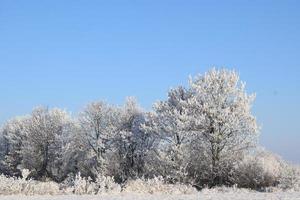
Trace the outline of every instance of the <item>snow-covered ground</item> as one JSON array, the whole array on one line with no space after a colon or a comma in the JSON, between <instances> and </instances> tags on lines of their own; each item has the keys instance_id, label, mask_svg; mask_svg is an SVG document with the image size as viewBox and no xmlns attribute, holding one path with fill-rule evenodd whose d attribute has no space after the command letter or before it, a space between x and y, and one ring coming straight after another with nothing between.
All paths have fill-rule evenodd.
<instances>
[{"instance_id":1,"label":"snow-covered ground","mask_svg":"<svg viewBox=\"0 0 300 200\"><path fill-rule=\"evenodd\" d=\"M17 195L9 196L0 196L0 200L100 200L98 199L105 200L300 200L300 192L280 192L270 193L248 192L235 192L237 193L232 192L228 193L220 192L199 192L201 193L190 195L174 195L156 194L152 195L148 194L119 194L115 195L87 196L65 195L57 196L21 196Z\"/></svg>"}]
</instances>

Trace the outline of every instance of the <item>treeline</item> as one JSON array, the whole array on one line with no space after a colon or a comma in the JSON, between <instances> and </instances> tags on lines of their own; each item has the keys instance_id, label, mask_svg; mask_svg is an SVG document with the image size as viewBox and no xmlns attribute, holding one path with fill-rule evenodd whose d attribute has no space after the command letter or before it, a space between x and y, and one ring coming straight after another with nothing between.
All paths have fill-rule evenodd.
<instances>
[{"instance_id":1,"label":"treeline","mask_svg":"<svg viewBox=\"0 0 300 200\"><path fill-rule=\"evenodd\" d=\"M151 178L161 176L169 183L184 183L191 184L198 188L208 187L219 185L238 185L242 187L260 188L279 184L278 180L280 173L274 175L274 169L264 172L266 166L258 162L260 157L267 158L254 153L258 138L259 129L255 118L251 113L251 108L255 95L248 95L245 90L245 84L240 81L237 72L223 69L219 70L212 69L204 75L200 75L191 80L188 88L180 86L169 91L167 99L156 103L152 112L145 112L138 104L134 98L128 98L123 106L114 106L101 101L88 104L76 117L61 109L41 107L36 108L28 115L14 118L5 123L1 129L0 144L0 173L10 176L22 177L21 170L26 169L30 170L29 178L37 180L50 180L58 182L74 177L79 173L84 177L90 177L94 181L99 175L113 177L117 183L123 183L129 180L141 178ZM272 157L271 161L276 163L278 168L282 167L279 159Z\"/></svg>"}]
</instances>

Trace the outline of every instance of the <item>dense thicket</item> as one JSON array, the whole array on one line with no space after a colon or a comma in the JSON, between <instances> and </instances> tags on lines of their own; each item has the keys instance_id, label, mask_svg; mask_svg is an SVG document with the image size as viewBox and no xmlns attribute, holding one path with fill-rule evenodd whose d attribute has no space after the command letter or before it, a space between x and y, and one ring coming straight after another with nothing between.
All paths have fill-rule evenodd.
<instances>
[{"instance_id":1,"label":"dense thicket","mask_svg":"<svg viewBox=\"0 0 300 200\"><path fill-rule=\"evenodd\" d=\"M123 106L116 106L108 104L102 101L90 103L75 117L63 110L40 107L34 109L31 114L10 120L3 125L0 136L0 172L9 176L21 176L21 169L27 169L31 172L28 177L38 180L50 180L60 182L73 178L79 173L84 177L91 177L95 182L99 176L113 176L115 181L122 183L130 179L162 177L169 183L188 183L200 188L205 186L226 185L236 184L242 187L258 188L276 185L281 175L282 162L274 157L269 158L265 154L257 153L255 149L258 136L258 128L255 117L251 113L251 108L255 95L248 95L245 90L245 84L241 82L236 72L227 70L217 70L213 69L204 75L200 75L191 80L188 88L181 86L169 91L167 100L157 102L152 112L147 112L141 109L134 98L128 98ZM274 175L274 163L277 163L278 174ZM272 166L266 167L265 160L270 161ZM264 162L260 162L259 158L264 158Z\"/></svg>"}]
</instances>

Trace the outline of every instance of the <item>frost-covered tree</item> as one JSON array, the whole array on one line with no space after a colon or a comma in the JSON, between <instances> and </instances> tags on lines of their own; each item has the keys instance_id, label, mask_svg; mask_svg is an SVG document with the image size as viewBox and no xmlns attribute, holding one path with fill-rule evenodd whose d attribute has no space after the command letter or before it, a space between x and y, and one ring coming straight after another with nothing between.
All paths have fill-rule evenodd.
<instances>
[{"instance_id":1,"label":"frost-covered tree","mask_svg":"<svg viewBox=\"0 0 300 200\"><path fill-rule=\"evenodd\" d=\"M153 168L161 175L166 176L173 181L183 181L183 178L186 176L185 171L188 160L187 152L187 147L189 144L191 135L187 129L187 118L185 114L185 106L187 101L191 96L190 92L182 86L169 91L167 100L158 102L154 106L155 112L152 112L147 115L146 121L143 127L146 132L156 139L155 143L155 154L153 154L152 163Z\"/></svg>"},{"instance_id":2,"label":"frost-covered tree","mask_svg":"<svg viewBox=\"0 0 300 200\"><path fill-rule=\"evenodd\" d=\"M68 146L72 131L72 121L66 112L59 109L50 109L42 107L34 109L32 113L29 118L28 118L24 127L24 133L26 138L23 142L22 153L22 167L28 169L32 171L31 176L32 177L39 179L44 177L48 177L54 180L59 182L63 180L67 174L66 167L65 153Z\"/></svg>"},{"instance_id":3,"label":"frost-covered tree","mask_svg":"<svg viewBox=\"0 0 300 200\"><path fill-rule=\"evenodd\" d=\"M95 174L99 173L103 174L107 164L107 161L105 157L108 150L112 148L112 139L119 128L120 124L120 120L121 110L118 108L109 105L103 102L93 102L95 103L90 103L80 115L79 121L81 128L81 136L82 144L86 144L88 163L89 161L93 169Z\"/></svg>"},{"instance_id":4,"label":"frost-covered tree","mask_svg":"<svg viewBox=\"0 0 300 200\"><path fill-rule=\"evenodd\" d=\"M0 134L0 174L8 174L8 170L6 168L5 158L8 153L8 142L6 138L4 137L3 132L1 129Z\"/></svg>"},{"instance_id":5,"label":"frost-covered tree","mask_svg":"<svg viewBox=\"0 0 300 200\"><path fill-rule=\"evenodd\" d=\"M190 169L189 174L204 182L211 185L220 184L226 182L223 177L227 178L230 171L230 165L236 161L242 153L255 145L258 134L258 128L255 118L251 113L251 106L254 99L254 95L248 95L245 91L245 84L240 82L238 74L234 71L213 69L204 75L199 75L195 79L190 81L190 86L187 90L182 87L169 91L168 100L159 102L155 105L155 112L151 120L150 126L146 127L146 130L154 132L162 139L161 145L161 149L165 149L165 154L162 160L172 161L175 171L185 172L186 167ZM185 159L190 159L188 163Z\"/></svg>"},{"instance_id":6,"label":"frost-covered tree","mask_svg":"<svg viewBox=\"0 0 300 200\"><path fill-rule=\"evenodd\" d=\"M211 184L220 184L227 180L222 180L222 176L228 164L233 163L238 159L241 154L256 144L258 135L258 128L256 120L251 111L252 104L255 97L254 95L248 95L245 91L245 84L239 80L239 75L234 71L224 70L217 70L213 69L202 76L201 75L190 81L192 97L187 101L186 110L186 115L189 119L188 126L196 142L204 151L204 155L208 160L211 167ZM226 170L225 175L228 176Z\"/></svg>"},{"instance_id":7,"label":"frost-covered tree","mask_svg":"<svg viewBox=\"0 0 300 200\"><path fill-rule=\"evenodd\" d=\"M116 157L111 165L117 165L117 174L112 174L121 180L118 180L122 182L129 178L142 177L145 173L145 165L147 154L151 150L153 142L153 138L150 137L150 135L143 131L141 125L145 121L144 114L142 110L139 106L134 98L128 98L125 104L122 108L122 111L120 117L120 126L115 135L113 139L113 145L115 154L112 156Z\"/></svg>"},{"instance_id":8,"label":"frost-covered tree","mask_svg":"<svg viewBox=\"0 0 300 200\"><path fill-rule=\"evenodd\" d=\"M24 132L24 127L26 123L27 119L27 117L18 117L8 121L4 126L2 130L2 145L1 145L3 157L3 165L5 169L6 173L7 173L13 176L20 176L21 174L20 168L22 163L22 150L24 141L26 138L26 136Z\"/></svg>"},{"instance_id":9,"label":"frost-covered tree","mask_svg":"<svg viewBox=\"0 0 300 200\"><path fill-rule=\"evenodd\" d=\"M74 120L73 124L72 125L72 130L66 146L64 149L64 164L67 171L68 176L68 180L70 178L75 178L76 174L80 173L83 177L94 177L93 168L94 163L90 160L89 153L90 149L86 139L82 139L85 137L83 137L81 127L79 122Z\"/></svg>"}]
</instances>

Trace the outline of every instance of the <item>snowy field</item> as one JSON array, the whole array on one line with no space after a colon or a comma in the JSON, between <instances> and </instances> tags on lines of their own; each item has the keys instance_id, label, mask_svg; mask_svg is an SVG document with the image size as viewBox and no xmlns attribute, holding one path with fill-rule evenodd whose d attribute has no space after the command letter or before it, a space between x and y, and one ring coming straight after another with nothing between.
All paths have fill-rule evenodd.
<instances>
[{"instance_id":1,"label":"snowy field","mask_svg":"<svg viewBox=\"0 0 300 200\"><path fill-rule=\"evenodd\" d=\"M247 192L226 193L220 192L214 192L212 193L208 192L199 192L201 193L190 195L174 195L156 194L152 195L148 194L145 195L141 194L128 194L107 195L87 196L65 195L57 196L22 196L16 195L10 196L0 196L0 200L100 200L98 199L105 200L193 200L197 199L202 200L300 200L300 192L283 192L269 193Z\"/></svg>"}]
</instances>

